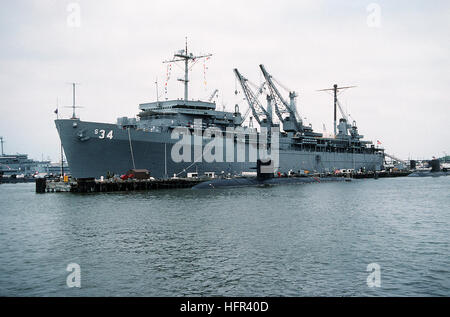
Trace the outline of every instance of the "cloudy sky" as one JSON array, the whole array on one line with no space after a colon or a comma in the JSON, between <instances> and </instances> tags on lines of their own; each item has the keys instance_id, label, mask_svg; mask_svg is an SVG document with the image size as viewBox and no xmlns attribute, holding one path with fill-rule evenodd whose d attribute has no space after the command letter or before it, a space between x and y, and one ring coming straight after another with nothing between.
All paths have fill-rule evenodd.
<instances>
[{"instance_id":1,"label":"cloudy sky","mask_svg":"<svg viewBox=\"0 0 450 317\"><path fill-rule=\"evenodd\" d=\"M20 0L2 3L0 15L0 134L6 138L5 149L8 153L28 153L32 157L58 159L59 141L53 121L57 97L61 108L60 115L70 117L71 109L61 107L71 105L71 82L81 82L77 92L77 103L85 107L77 112L82 120L113 122L120 116L135 116L138 111L138 104L156 100L156 77L158 81L160 98L165 98L166 66L161 61L171 58L175 51L183 48L186 35L193 53L214 53L206 65L200 62L193 68L190 97L205 99L216 89L220 89L217 105L231 111L238 102L243 112L248 105L234 94L236 83L232 70L235 66L254 83L262 81L258 66L262 62L280 83L299 93L298 110L317 131L332 130L332 95L316 91L336 84L359 86L341 94L341 103L357 122L360 132L372 141L380 140L387 152L405 158L428 158L450 152L450 1L320 1L316 0L294 1L197 1L143 1L139 0L105 1ZM168 98L182 97L182 86L176 79L182 75L181 69L173 65L171 78L168 84Z\"/></svg>"}]
</instances>

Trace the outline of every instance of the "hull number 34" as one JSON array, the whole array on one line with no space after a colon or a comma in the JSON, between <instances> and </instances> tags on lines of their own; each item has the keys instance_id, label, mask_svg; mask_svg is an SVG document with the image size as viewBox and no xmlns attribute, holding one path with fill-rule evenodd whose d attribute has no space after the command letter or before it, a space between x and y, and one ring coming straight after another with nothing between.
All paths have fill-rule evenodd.
<instances>
[{"instance_id":1,"label":"hull number 34","mask_svg":"<svg viewBox=\"0 0 450 317\"><path fill-rule=\"evenodd\" d=\"M94 134L99 136L99 139L103 139L107 138L109 139L113 139L113 130L110 130L107 134L105 130L94 129Z\"/></svg>"}]
</instances>

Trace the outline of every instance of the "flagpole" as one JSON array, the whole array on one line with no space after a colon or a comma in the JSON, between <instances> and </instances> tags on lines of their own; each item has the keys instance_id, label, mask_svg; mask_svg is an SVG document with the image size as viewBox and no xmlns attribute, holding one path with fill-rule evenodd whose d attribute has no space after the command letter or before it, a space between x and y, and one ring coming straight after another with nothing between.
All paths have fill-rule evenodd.
<instances>
[{"instance_id":1,"label":"flagpole","mask_svg":"<svg viewBox=\"0 0 450 317\"><path fill-rule=\"evenodd\" d=\"M61 177L65 178L64 177L64 173L63 158L63 151L62 140L61 142L60 148L61 154Z\"/></svg>"},{"instance_id":2,"label":"flagpole","mask_svg":"<svg viewBox=\"0 0 450 317\"><path fill-rule=\"evenodd\" d=\"M57 97L57 106L56 111L55 111L57 116L57 120L59 120L59 100Z\"/></svg>"},{"instance_id":3,"label":"flagpole","mask_svg":"<svg viewBox=\"0 0 450 317\"><path fill-rule=\"evenodd\" d=\"M60 145L61 163L61 177L64 178L64 174L63 157L63 149L62 140L60 140ZM55 112L57 116L57 120L59 120L59 102L57 97L57 107Z\"/></svg>"}]
</instances>

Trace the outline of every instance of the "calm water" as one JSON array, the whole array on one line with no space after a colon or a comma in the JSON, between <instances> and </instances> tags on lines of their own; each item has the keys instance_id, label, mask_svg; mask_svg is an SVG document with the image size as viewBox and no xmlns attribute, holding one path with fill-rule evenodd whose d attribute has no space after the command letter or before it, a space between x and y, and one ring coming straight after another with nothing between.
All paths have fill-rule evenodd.
<instances>
[{"instance_id":1,"label":"calm water","mask_svg":"<svg viewBox=\"0 0 450 317\"><path fill-rule=\"evenodd\" d=\"M350 183L315 184L205 191L193 191L189 189L117 194L34 194L34 184L0 185L0 296L211 296L215 295L240 296L450 296L450 177L435 178L404 178L354 181ZM81 289L66 287L67 266L70 262L81 265ZM381 288L368 288L366 267L371 262L381 266Z\"/></svg>"}]
</instances>

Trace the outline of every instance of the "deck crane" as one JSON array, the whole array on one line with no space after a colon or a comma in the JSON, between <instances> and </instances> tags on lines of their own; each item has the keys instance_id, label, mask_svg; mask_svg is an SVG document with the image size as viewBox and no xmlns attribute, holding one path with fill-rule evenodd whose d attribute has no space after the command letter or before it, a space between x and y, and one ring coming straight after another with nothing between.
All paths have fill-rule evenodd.
<instances>
[{"instance_id":1,"label":"deck crane","mask_svg":"<svg viewBox=\"0 0 450 317\"><path fill-rule=\"evenodd\" d=\"M216 89L214 91L208 99L208 102L212 102L212 101L215 97L219 91L220 90Z\"/></svg>"},{"instance_id":2,"label":"deck crane","mask_svg":"<svg viewBox=\"0 0 450 317\"><path fill-rule=\"evenodd\" d=\"M263 82L259 87L249 81L247 82L251 84L257 89L257 91L255 97L258 101L259 96L265 91L265 88L266 82ZM242 122L244 122L248 116L251 110L251 107L248 107L243 117ZM272 111L271 106L272 105L268 104L267 111L273 120L272 114ZM270 103L270 100L268 100L268 103ZM269 98L269 96L266 97ZM236 93L237 95L237 90Z\"/></svg>"},{"instance_id":3,"label":"deck crane","mask_svg":"<svg viewBox=\"0 0 450 317\"><path fill-rule=\"evenodd\" d=\"M349 119L348 121L348 116L344 111L341 105L339 100L337 100L337 105L341 113L343 119L344 118L348 123Z\"/></svg>"},{"instance_id":4,"label":"deck crane","mask_svg":"<svg viewBox=\"0 0 450 317\"><path fill-rule=\"evenodd\" d=\"M291 100L291 104L285 101L281 94L275 85L273 77L268 73L263 64L259 65L262 72L269 88L270 95L274 103L275 107L275 112L283 126L283 130L286 132L300 132L303 130L302 126L302 122L297 119L295 105L295 97L298 95L294 92L290 92L289 95Z\"/></svg>"},{"instance_id":5,"label":"deck crane","mask_svg":"<svg viewBox=\"0 0 450 317\"><path fill-rule=\"evenodd\" d=\"M247 101L252 112L253 116L260 126L261 127L271 127L273 124L271 115L261 104L258 99L259 94L262 89L262 85L256 96L251 89L248 84L248 79L242 76L238 70L239 69L234 69L234 72L241 85ZM244 118L245 121L246 114Z\"/></svg>"}]
</instances>

